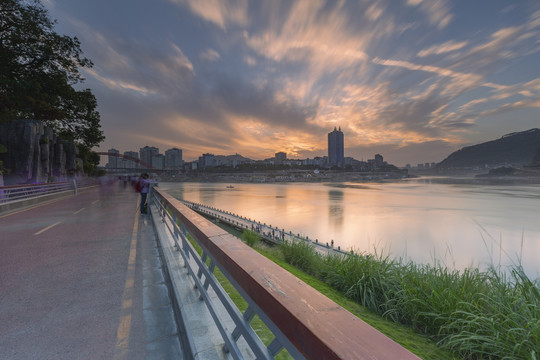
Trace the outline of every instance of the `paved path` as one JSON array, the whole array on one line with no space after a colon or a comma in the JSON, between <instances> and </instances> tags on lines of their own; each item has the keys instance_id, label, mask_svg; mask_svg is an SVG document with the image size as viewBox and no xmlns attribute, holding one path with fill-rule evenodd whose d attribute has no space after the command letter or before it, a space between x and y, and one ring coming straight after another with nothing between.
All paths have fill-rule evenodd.
<instances>
[{"instance_id":1,"label":"paved path","mask_svg":"<svg viewBox=\"0 0 540 360\"><path fill-rule=\"evenodd\" d=\"M129 187L112 184L40 205L0 216L0 359L182 359L182 354L173 312L161 269L161 263L151 219L137 211L138 195Z\"/></svg>"}]
</instances>

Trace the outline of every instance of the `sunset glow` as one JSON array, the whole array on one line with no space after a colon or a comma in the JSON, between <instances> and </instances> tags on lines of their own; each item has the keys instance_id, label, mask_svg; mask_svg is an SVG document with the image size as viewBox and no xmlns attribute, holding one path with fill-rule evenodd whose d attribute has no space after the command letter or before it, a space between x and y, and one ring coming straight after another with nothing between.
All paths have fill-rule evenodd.
<instances>
[{"instance_id":1,"label":"sunset glow","mask_svg":"<svg viewBox=\"0 0 540 360\"><path fill-rule=\"evenodd\" d=\"M85 84L97 97L106 139L100 150L116 147L122 151L136 150L146 145L159 147L163 151L171 147L181 148L187 162L206 152L224 155L237 153L255 159L272 158L275 152L284 151L293 159L327 155L327 133L340 126L345 136L345 154L360 160L381 152L390 163L438 162L460 147L494 139L508 133L540 126L540 3L533 1L480 0L476 1L417 0L389 1L334 1L164 0L150 2L139 0L129 2L48 0L46 4L52 18L58 19L57 31L80 39L85 55L94 61L94 68L85 72Z\"/></svg>"}]
</instances>

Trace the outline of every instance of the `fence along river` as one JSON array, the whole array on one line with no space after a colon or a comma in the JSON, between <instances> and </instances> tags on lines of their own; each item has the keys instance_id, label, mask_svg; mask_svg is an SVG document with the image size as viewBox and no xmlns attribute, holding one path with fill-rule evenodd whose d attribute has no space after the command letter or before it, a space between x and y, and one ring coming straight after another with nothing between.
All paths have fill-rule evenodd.
<instances>
[{"instance_id":1,"label":"fence along river","mask_svg":"<svg viewBox=\"0 0 540 360\"><path fill-rule=\"evenodd\" d=\"M316 183L260 184L246 183L229 185L221 183L161 183L160 187L179 199L199 203L246 217L324 244L334 242L334 247L347 251L377 253L422 263L438 262L445 266L460 269L470 266L477 266L484 269L490 264L503 267L513 264L521 263L527 274L533 278L538 278L540 273L540 223L537 218L540 211L540 185L499 185L451 184L422 180L388 183Z\"/></svg>"}]
</instances>

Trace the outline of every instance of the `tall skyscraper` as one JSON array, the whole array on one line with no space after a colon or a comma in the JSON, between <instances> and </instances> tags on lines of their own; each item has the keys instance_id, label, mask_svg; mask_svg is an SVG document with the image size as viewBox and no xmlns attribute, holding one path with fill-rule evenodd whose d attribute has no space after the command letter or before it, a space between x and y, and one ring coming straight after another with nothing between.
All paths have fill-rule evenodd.
<instances>
[{"instance_id":1,"label":"tall skyscraper","mask_svg":"<svg viewBox=\"0 0 540 360\"><path fill-rule=\"evenodd\" d=\"M154 155L158 155L159 153L159 149L155 147L145 146L144 148L140 148L140 160L148 165L152 165L152 160ZM141 167L145 167L143 164Z\"/></svg>"},{"instance_id":2,"label":"tall skyscraper","mask_svg":"<svg viewBox=\"0 0 540 360\"><path fill-rule=\"evenodd\" d=\"M343 133L340 127L338 131L335 127L333 132L328 133L328 154L329 162L330 166L336 166L343 167L344 163L344 137Z\"/></svg>"},{"instance_id":3,"label":"tall skyscraper","mask_svg":"<svg viewBox=\"0 0 540 360\"><path fill-rule=\"evenodd\" d=\"M166 151L165 152L165 168L177 170L181 168L183 164L182 155L182 150L177 148L173 148Z\"/></svg>"},{"instance_id":4,"label":"tall skyscraper","mask_svg":"<svg viewBox=\"0 0 540 360\"><path fill-rule=\"evenodd\" d=\"M119 159L118 157L113 155L109 155L108 158L108 162L107 167L110 168L118 168ZM108 150L108 153L113 154L119 154L119 150L112 148Z\"/></svg>"}]
</instances>

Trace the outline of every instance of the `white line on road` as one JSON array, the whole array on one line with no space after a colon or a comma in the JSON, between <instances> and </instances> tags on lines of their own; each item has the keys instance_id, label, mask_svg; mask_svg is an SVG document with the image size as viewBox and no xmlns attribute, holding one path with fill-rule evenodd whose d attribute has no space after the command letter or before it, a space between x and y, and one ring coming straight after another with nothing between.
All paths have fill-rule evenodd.
<instances>
[{"instance_id":1,"label":"white line on road","mask_svg":"<svg viewBox=\"0 0 540 360\"><path fill-rule=\"evenodd\" d=\"M94 204L100 201L99 199L94 201L91 203Z\"/></svg>"},{"instance_id":2,"label":"white line on road","mask_svg":"<svg viewBox=\"0 0 540 360\"><path fill-rule=\"evenodd\" d=\"M35 233L34 235L39 235L44 232L57 225L61 223L63 221L60 221L47 227Z\"/></svg>"},{"instance_id":3,"label":"white line on road","mask_svg":"<svg viewBox=\"0 0 540 360\"><path fill-rule=\"evenodd\" d=\"M77 214L86 209L84 207L75 212L72 214Z\"/></svg>"},{"instance_id":4,"label":"white line on road","mask_svg":"<svg viewBox=\"0 0 540 360\"><path fill-rule=\"evenodd\" d=\"M137 241L138 234L139 214L136 212L132 234L128 265L127 269L126 280L122 301L121 317L117 333L117 339L114 360L122 360L127 359L130 336L131 324L133 309L132 305L133 303L134 285L135 279L136 255Z\"/></svg>"}]
</instances>

